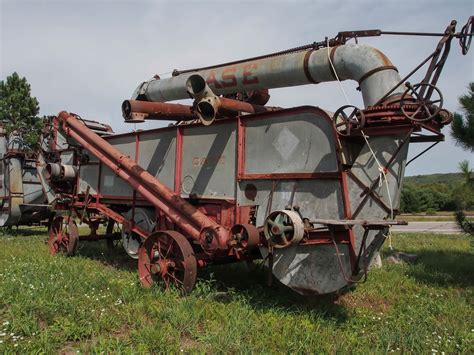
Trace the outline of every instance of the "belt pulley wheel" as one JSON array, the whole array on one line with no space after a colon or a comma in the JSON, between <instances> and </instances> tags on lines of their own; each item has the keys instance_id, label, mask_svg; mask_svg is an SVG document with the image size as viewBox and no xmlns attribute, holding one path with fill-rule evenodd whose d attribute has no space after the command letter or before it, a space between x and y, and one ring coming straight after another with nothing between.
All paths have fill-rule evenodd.
<instances>
[{"instance_id":1,"label":"belt pulley wheel","mask_svg":"<svg viewBox=\"0 0 474 355\"><path fill-rule=\"evenodd\" d=\"M461 31L461 35L459 39L459 43L461 47L462 51L462 54L465 55L468 53L471 43L474 30L474 16L470 16L467 22L463 27Z\"/></svg>"},{"instance_id":2,"label":"belt pulley wheel","mask_svg":"<svg viewBox=\"0 0 474 355\"><path fill-rule=\"evenodd\" d=\"M260 234L258 230L254 225L248 224L235 224L231 229L231 234L235 244L234 248L238 250L249 250L258 245L260 238Z\"/></svg>"},{"instance_id":3,"label":"belt pulley wheel","mask_svg":"<svg viewBox=\"0 0 474 355\"><path fill-rule=\"evenodd\" d=\"M152 234L144 241L139 250L138 257L138 269L140 281L143 287L148 288L157 283L163 283L166 288L175 287L185 294L190 293L195 284L197 275L197 262L192 247L186 238L181 234L175 231L159 231Z\"/></svg>"},{"instance_id":4,"label":"belt pulley wheel","mask_svg":"<svg viewBox=\"0 0 474 355\"><path fill-rule=\"evenodd\" d=\"M335 129L338 134L342 136L349 136L352 130L360 129L364 128L365 124L365 115L360 109L355 106L351 105L344 105L335 112L333 116L333 121Z\"/></svg>"},{"instance_id":5,"label":"belt pulley wheel","mask_svg":"<svg viewBox=\"0 0 474 355\"><path fill-rule=\"evenodd\" d=\"M79 238L78 234L78 230L76 222L70 217L68 224L62 216L56 216L53 220L49 228L49 237L48 244L50 253L53 255L59 254L63 255L70 256L74 255L77 249Z\"/></svg>"},{"instance_id":6,"label":"belt pulley wheel","mask_svg":"<svg viewBox=\"0 0 474 355\"><path fill-rule=\"evenodd\" d=\"M266 218L264 226L264 233L267 240L270 245L276 248L283 248L293 244L298 244L303 239L304 233L304 224L299 214L294 211L286 210L279 210L273 212Z\"/></svg>"},{"instance_id":7,"label":"belt pulley wheel","mask_svg":"<svg viewBox=\"0 0 474 355\"><path fill-rule=\"evenodd\" d=\"M443 105L443 97L441 91L434 85L427 83L419 83L412 86L407 81L406 85L408 88L403 95L400 104L400 109L405 117L415 122L424 122L433 119L439 115ZM431 98L434 94L434 99Z\"/></svg>"}]
</instances>

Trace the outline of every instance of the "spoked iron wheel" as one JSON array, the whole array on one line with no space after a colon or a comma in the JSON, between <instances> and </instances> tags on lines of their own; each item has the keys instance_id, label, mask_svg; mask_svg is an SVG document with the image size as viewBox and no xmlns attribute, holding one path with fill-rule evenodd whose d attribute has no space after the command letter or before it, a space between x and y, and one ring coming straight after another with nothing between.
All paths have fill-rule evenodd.
<instances>
[{"instance_id":1,"label":"spoked iron wheel","mask_svg":"<svg viewBox=\"0 0 474 355\"><path fill-rule=\"evenodd\" d=\"M360 109L355 106L351 105L344 105L335 112L333 116L333 121L335 129L338 134L342 136L350 136L353 129L354 130L358 130L364 128L365 124L365 115Z\"/></svg>"},{"instance_id":2,"label":"spoked iron wheel","mask_svg":"<svg viewBox=\"0 0 474 355\"><path fill-rule=\"evenodd\" d=\"M108 224L107 222L106 233L107 237L106 242L108 249L112 249L123 246L121 238L122 229L118 223L112 219L109 219Z\"/></svg>"},{"instance_id":3,"label":"spoked iron wheel","mask_svg":"<svg viewBox=\"0 0 474 355\"><path fill-rule=\"evenodd\" d=\"M462 49L462 54L465 55L468 53L471 44L472 38L474 31L474 16L470 16L467 22L463 27L461 31L461 35L459 39L459 42Z\"/></svg>"},{"instance_id":4,"label":"spoked iron wheel","mask_svg":"<svg viewBox=\"0 0 474 355\"><path fill-rule=\"evenodd\" d=\"M138 257L138 269L141 285L146 288L150 288L153 284L162 282L166 288L175 287L185 294L190 293L195 284L197 275L197 262L190 244L186 238L181 234L175 231L159 231L150 235L143 243L139 250Z\"/></svg>"},{"instance_id":5,"label":"spoked iron wheel","mask_svg":"<svg viewBox=\"0 0 474 355\"><path fill-rule=\"evenodd\" d=\"M49 230L49 241L48 239L49 250L52 255L60 254L63 255L70 256L74 255L77 249L79 239L78 234L78 229L75 221L71 217L67 223L63 216L56 216L50 225Z\"/></svg>"},{"instance_id":6,"label":"spoked iron wheel","mask_svg":"<svg viewBox=\"0 0 474 355\"><path fill-rule=\"evenodd\" d=\"M304 226L301 218L297 212L286 210L278 210L271 213L266 219L264 225L264 233L268 243L276 248L283 248L293 244L297 244L303 239L304 233Z\"/></svg>"},{"instance_id":7,"label":"spoked iron wheel","mask_svg":"<svg viewBox=\"0 0 474 355\"><path fill-rule=\"evenodd\" d=\"M408 87L402 97L400 104L400 109L405 117L415 122L422 122L430 120L438 116L443 106L443 97L441 91L434 85L427 83L419 83L413 86L407 81L406 86Z\"/></svg>"}]
</instances>

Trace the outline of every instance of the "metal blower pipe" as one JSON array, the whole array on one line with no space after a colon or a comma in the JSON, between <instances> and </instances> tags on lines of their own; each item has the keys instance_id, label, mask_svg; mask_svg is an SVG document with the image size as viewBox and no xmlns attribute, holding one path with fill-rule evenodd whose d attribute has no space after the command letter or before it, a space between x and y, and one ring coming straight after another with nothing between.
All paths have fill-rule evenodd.
<instances>
[{"instance_id":1,"label":"metal blower pipe","mask_svg":"<svg viewBox=\"0 0 474 355\"><path fill-rule=\"evenodd\" d=\"M195 100L194 105L197 114L204 125L210 125L215 119L219 112L225 116L225 114L230 111L236 113L240 112L251 113L256 113L277 110L278 108L269 107L247 103L242 101L216 96L207 84L205 79L202 76L195 74L189 77L186 82L187 93Z\"/></svg>"},{"instance_id":2,"label":"metal blower pipe","mask_svg":"<svg viewBox=\"0 0 474 355\"><path fill-rule=\"evenodd\" d=\"M75 166L56 163L48 163L45 168L44 175L47 180L56 181L72 181L76 179L77 173L77 169Z\"/></svg>"},{"instance_id":3,"label":"metal blower pipe","mask_svg":"<svg viewBox=\"0 0 474 355\"><path fill-rule=\"evenodd\" d=\"M353 80L358 81L366 107L374 104L401 80L397 70L386 56L380 51L370 46L357 44L346 44L333 47L289 53L282 55L186 73L169 78L161 79L154 78L139 85L132 98L143 97L150 101L159 101L163 102L189 98L186 83L191 75L197 74L205 78L208 85L214 94L218 95L257 90L296 86L333 81L337 80L333 68L340 80ZM406 88L402 85L394 91L393 95L402 94Z\"/></svg>"},{"instance_id":4,"label":"metal blower pipe","mask_svg":"<svg viewBox=\"0 0 474 355\"><path fill-rule=\"evenodd\" d=\"M176 121L197 119L198 117L193 111L192 107L187 105L175 104L159 102L153 102L133 100L125 100L122 104L122 112L125 122L136 123L144 122L145 119L164 120L176 120Z\"/></svg>"},{"instance_id":5,"label":"metal blower pipe","mask_svg":"<svg viewBox=\"0 0 474 355\"><path fill-rule=\"evenodd\" d=\"M124 155L104 139L94 133L76 118L67 112L61 111L58 116L63 123L65 133L79 143L119 176L153 205L164 213L184 231L187 235L196 240L200 240L202 230L212 230L220 248L227 249L227 241L229 237L229 231L225 228L215 222L182 198L176 194L127 156Z\"/></svg>"}]
</instances>

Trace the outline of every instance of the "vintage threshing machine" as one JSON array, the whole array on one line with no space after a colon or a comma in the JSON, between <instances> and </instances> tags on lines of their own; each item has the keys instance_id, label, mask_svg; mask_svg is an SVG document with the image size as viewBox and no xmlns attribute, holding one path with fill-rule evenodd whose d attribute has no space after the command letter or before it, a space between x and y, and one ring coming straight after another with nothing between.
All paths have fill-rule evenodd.
<instances>
[{"instance_id":1,"label":"vintage threshing machine","mask_svg":"<svg viewBox=\"0 0 474 355\"><path fill-rule=\"evenodd\" d=\"M300 294L323 294L332 293L365 279L369 266L387 237L390 225L402 223L395 221L410 142L440 142L445 138L439 130L451 120L451 114L443 108L442 94L436 86L453 38L459 38L464 55L469 48L473 26L471 17L460 33L455 33L455 20L440 34L441 40L433 53L404 78L382 52L366 45L347 41L367 36L416 34L375 30L342 32L335 38L269 55L203 68L174 72L171 78L155 77L139 85L131 99L124 102L122 108L126 122L138 123L148 119L176 121L169 127L123 134L112 134L110 127L84 120L77 114L62 112L50 122L38 164L38 170L49 202L57 213L49 230L50 253L74 254L79 240L121 240L127 253L137 260L141 284L147 287L158 281L190 292L195 284L198 268L212 264L264 259L270 273L282 283ZM358 82L365 108L344 105L333 114L314 106L287 108L268 106L269 89L352 79ZM428 68L420 83L413 85L406 81L426 63ZM80 221L92 227L89 235L79 236L77 225ZM187 98L194 100L191 106L167 102ZM100 224L107 224L106 233L98 233Z\"/></svg>"}]
</instances>

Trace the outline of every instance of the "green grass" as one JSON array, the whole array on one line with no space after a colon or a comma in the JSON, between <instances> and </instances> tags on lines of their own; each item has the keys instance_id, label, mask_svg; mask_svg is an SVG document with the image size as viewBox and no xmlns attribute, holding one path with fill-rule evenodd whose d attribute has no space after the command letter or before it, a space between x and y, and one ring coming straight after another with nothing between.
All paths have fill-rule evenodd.
<instances>
[{"instance_id":1,"label":"green grass","mask_svg":"<svg viewBox=\"0 0 474 355\"><path fill-rule=\"evenodd\" d=\"M445 211L439 211L434 214L420 213L403 213L397 216L397 219L409 222L456 222L455 212ZM474 211L465 211L467 218L472 219L474 218Z\"/></svg>"},{"instance_id":2,"label":"green grass","mask_svg":"<svg viewBox=\"0 0 474 355\"><path fill-rule=\"evenodd\" d=\"M181 297L174 291L164 291L157 287L150 290L141 289L138 283L135 264L119 250L109 251L103 243L82 243L78 256L71 258L48 256L44 230L22 230L17 236L0 236L0 352L163 352L298 352L325 353L343 352L366 353L407 352L474 353L474 256L470 250L468 238L460 236L432 235L394 235L393 245L396 249L419 254L419 261L413 265L387 265L371 272L368 282L360 285L338 298L303 298L279 285L269 288L264 286L265 272L259 269L250 272L244 264L225 265L202 270L195 290L189 297Z\"/></svg>"}]
</instances>

